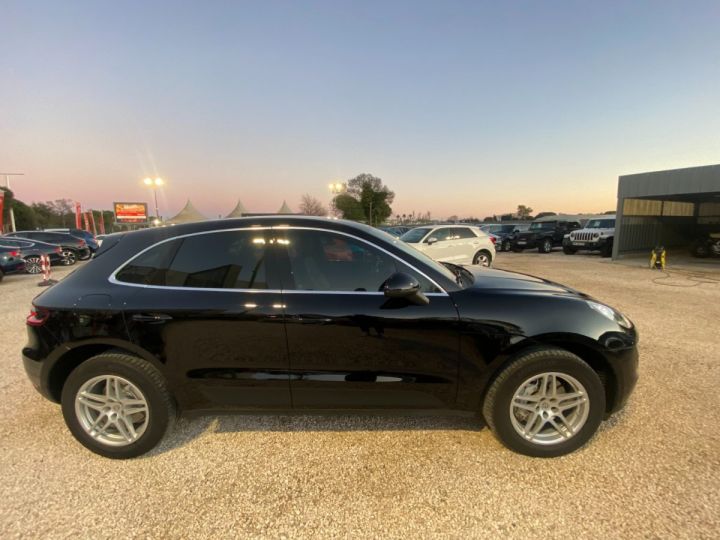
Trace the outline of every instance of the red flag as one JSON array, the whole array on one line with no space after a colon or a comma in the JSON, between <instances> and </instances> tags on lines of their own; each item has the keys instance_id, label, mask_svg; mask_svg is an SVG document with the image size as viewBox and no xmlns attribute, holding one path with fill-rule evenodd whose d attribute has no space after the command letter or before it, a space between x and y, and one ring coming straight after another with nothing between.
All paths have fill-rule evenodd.
<instances>
[{"instance_id":1,"label":"red flag","mask_svg":"<svg viewBox=\"0 0 720 540\"><path fill-rule=\"evenodd\" d=\"M100 234L105 235L105 231L104 216L104 211L100 210L100 219L99 224Z\"/></svg>"},{"instance_id":2,"label":"red flag","mask_svg":"<svg viewBox=\"0 0 720 540\"><path fill-rule=\"evenodd\" d=\"M88 211L92 227L92 232L95 237L97 235L97 231L94 216L94 211L90 210Z\"/></svg>"},{"instance_id":3,"label":"red flag","mask_svg":"<svg viewBox=\"0 0 720 540\"><path fill-rule=\"evenodd\" d=\"M90 231L89 227L89 223L87 211L82 213L83 217L84 225L84 229L89 232Z\"/></svg>"},{"instance_id":4,"label":"red flag","mask_svg":"<svg viewBox=\"0 0 720 540\"><path fill-rule=\"evenodd\" d=\"M82 228L81 221L81 204L78 202L75 203L76 223L76 227L74 228L80 229Z\"/></svg>"},{"instance_id":5,"label":"red flag","mask_svg":"<svg viewBox=\"0 0 720 540\"><path fill-rule=\"evenodd\" d=\"M0 191L0 234L5 231L4 230L3 226L4 208L4 195L5 195L4 191Z\"/></svg>"}]
</instances>

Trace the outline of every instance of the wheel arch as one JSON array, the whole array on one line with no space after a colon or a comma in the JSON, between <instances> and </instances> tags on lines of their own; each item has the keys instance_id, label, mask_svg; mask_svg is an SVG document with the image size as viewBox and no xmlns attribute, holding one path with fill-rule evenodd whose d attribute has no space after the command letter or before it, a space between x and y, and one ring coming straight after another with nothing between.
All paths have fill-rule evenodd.
<instances>
[{"instance_id":1,"label":"wheel arch","mask_svg":"<svg viewBox=\"0 0 720 540\"><path fill-rule=\"evenodd\" d=\"M97 355L111 351L136 356L150 363L164 374L165 372L164 365L155 357L143 349L129 342L121 340L92 340L66 345L51 358L44 378L47 385L47 393L53 401L59 402L61 397L63 387L70 373L82 363Z\"/></svg>"},{"instance_id":2,"label":"wheel arch","mask_svg":"<svg viewBox=\"0 0 720 540\"><path fill-rule=\"evenodd\" d=\"M605 391L606 405L606 413L612 411L618 396L617 380L614 372L609 362L588 339L582 336L573 334L551 334L536 336L530 339L526 339L507 350L491 365L490 375L485 382L480 399L481 406L489 389L493 382L506 367L522 354L548 347L553 347L565 350L574 354L587 363L596 373L600 379Z\"/></svg>"}]
</instances>

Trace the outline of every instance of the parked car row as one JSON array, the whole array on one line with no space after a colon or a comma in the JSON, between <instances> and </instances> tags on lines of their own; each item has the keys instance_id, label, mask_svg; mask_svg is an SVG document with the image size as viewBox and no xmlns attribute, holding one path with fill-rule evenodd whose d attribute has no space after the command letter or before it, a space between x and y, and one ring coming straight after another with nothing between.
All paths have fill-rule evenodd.
<instances>
[{"instance_id":1,"label":"parked car row","mask_svg":"<svg viewBox=\"0 0 720 540\"><path fill-rule=\"evenodd\" d=\"M99 246L95 238L91 233L78 229L50 229L46 230L18 231L0 236L0 247L4 254L14 253L11 264L7 255L2 270L3 274L23 272L34 274L39 274L42 270L42 256L47 254L51 265L60 265L69 266L73 265L79 260L89 259L97 250ZM22 260L22 265L16 264L18 260Z\"/></svg>"},{"instance_id":2,"label":"parked car row","mask_svg":"<svg viewBox=\"0 0 720 540\"><path fill-rule=\"evenodd\" d=\"M490 236L477 227L461 225L441 225L437 226L418 227L403 234L400 239L439 262L447 262L459 265L478 265L490 267L496 255L495 238Z\"/></svg>"}]
</instances>

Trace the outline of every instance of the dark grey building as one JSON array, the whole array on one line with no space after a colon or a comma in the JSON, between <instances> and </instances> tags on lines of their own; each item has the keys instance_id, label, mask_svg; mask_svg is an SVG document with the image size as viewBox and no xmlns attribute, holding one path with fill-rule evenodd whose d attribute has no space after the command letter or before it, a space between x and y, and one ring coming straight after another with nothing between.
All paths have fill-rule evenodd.
<instances>
[{"instance_id":1,"label":"dark grey building","mask_svg":"<svg viewBox=\"0 0 720 540\"><path fill-rule=\"evenodd\" d=\"M619 176L616 229L613 251L613 259L634 252L649 252L655 245L663 245L667 248L686 249L697 235L706 232L720 232L720 165L705 166Z\"/></svg>"}]
</instances>

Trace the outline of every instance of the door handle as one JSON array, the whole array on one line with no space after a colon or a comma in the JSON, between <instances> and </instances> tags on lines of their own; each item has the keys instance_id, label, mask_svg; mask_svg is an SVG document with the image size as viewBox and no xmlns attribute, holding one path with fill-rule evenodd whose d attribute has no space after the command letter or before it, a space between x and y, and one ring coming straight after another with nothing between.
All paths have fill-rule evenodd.
<instances>
[{"instance_id":1,"label":"door handle","mask_svg":"<svg viewBox=\"0 0 720 540\"><path fill-rule=\"evenodd\" d=\"M143 322L158 323L167 321L172 320L172 316L166 314L158 313L152 313L148 314L135 314L130 318L134 321L139 322Z\"/></svg>"}]
</instances>

